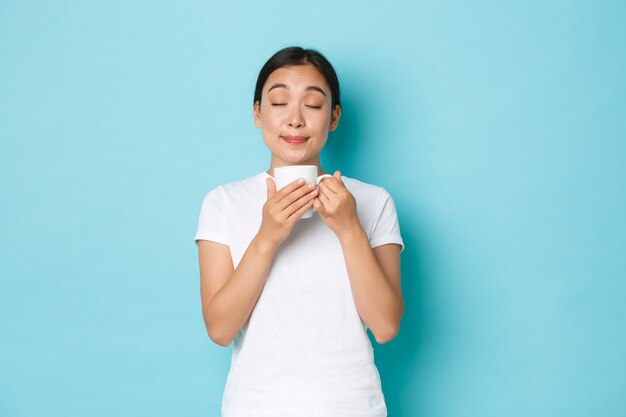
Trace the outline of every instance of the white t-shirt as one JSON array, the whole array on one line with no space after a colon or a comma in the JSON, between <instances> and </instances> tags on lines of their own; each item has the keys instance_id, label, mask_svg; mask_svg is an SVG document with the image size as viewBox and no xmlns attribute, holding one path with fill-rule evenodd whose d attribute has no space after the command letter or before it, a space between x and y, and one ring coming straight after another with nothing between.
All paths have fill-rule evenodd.
<instances>
[{"instance_id":1,"label":"white t-shirt","mask_svg":"<svg viewBox=\"0 0 626 417\"><path fill-rule=\"evenodd\" d=\"M222 417L384 417L387 412L378 371L374 363L373 349L355 305L340 243L332 231L315 212L312 218L298 220L287 238L277 250L262 292L247 322L235 337L230 370L227 380L222 403ZM262 220L262 207L266 200L266 171L246 179L217 187L208 193L202 203L196 240L209 240L229 246L235 269L251 241L258 231ZM403 246L394 203L386 190L343 176L344 184L356 199L358 216L372 247L393 243Z\"/></svg>"}]
</instances>

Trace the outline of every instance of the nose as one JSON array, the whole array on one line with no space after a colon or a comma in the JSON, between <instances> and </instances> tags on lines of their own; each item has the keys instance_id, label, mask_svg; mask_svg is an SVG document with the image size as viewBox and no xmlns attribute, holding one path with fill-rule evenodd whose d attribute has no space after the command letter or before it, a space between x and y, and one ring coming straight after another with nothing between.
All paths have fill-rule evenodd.
<instances>
[{"instance_id":1,"label":"nose","mask_svg":"<svg viewBox=\"0 0 626 417\"><path fill-rule=\"evenodd\" d=\"M304 120L302 116L302 114L299 107L296 107L292 112L289 117L289 127L295 127L293 128L302 127L304 124Z\"/></svg>"}]
</instances>

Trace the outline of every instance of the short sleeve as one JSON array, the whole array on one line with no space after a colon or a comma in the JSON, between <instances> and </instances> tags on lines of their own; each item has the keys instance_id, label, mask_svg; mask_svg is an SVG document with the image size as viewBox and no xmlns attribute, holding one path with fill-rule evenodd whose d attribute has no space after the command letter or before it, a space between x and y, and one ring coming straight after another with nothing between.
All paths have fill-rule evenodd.
<instances>
[{"instance_id":1,"label":"short sleeve","mask_svg":"<svg viewBox=\"0 0 626 417\"><path fill-rule=\"evenodd\" d=\"M401 236L398 219L394 202L392 198L385 189L382 189L378 197L376 217L372 229L370 240L370 244L372 248L386 244L394 243L401 245L401 252L404 248L404 244Z\"/></svg>"},{"instance_id":2,"label":"short sleeve","mask_svg":"<svg viewBox=\"0 0 626 417\"><path fill-rule=\"evenodd\" d=\"M203 200L199 216L197 231L195 237L195 241L202 240L208 240L223 244L228 245L226 229L226 211L224 194L222 188L218 187L207 194Z\"/></svg>"}]
</instances>

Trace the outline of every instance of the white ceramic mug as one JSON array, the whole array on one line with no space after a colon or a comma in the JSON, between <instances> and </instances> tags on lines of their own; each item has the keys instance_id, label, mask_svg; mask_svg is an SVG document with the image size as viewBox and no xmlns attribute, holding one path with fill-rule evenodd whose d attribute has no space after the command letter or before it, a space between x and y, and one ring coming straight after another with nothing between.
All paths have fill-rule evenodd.
<instances>
[{"instance_id":1,"label":"white ceramic mug","mask_svg":"<svg viewBox=\"0 0 626 417\"><path fill-rule=\"evenodd\" d=\"M317 166L311 165L294 165L290 166L274 167L274 176L273 178L275 182L277 190L279 190L285 186L298 179L303 178L306 184L314 184L318 185L325 177L332 177L332 175L326 174L318 176L318 170ZM312 217L314 210L311 206L300 218L308 218Z\"/></svg>"}]
</instances>

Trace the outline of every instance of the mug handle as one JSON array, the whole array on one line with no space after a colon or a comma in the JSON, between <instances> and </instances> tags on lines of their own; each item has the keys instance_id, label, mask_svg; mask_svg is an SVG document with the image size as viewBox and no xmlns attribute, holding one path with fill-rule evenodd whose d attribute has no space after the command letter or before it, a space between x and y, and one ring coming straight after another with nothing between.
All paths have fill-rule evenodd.
<instances>
[{"instance_id":1,"label":"mug handle","mask_svg":"<svg viewBox=\"0 0 626 417\"><path fill-rule=\"evenodd\" d=\"M328 177L332 177L333 175L328 174L324 174L318 177L316 182L318 186L320 186L319 185L323 179Z\"/></svg>"},{"instance_id":2,"label":"mug handle","mask_svg":"<svg viewBox=\"0 0 626 417\"><path fill-rule=\"evenodd\" d=\"M332 177L333 175L328 174L324 174L322 175L317 177L316 184L319 186L323 179L328 177ZM313 211L316 211L314 207L313 206Z\"/></svg>"}]
</instances>

